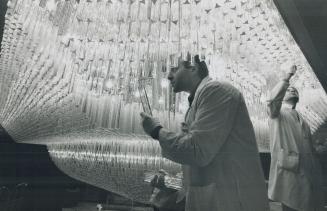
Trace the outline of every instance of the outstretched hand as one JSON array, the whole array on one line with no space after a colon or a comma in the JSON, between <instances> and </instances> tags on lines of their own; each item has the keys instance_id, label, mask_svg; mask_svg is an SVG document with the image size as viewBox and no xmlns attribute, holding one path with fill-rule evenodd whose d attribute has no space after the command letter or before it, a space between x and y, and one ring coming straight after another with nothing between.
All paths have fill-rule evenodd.
<instances>
[{"instance_id":1,"label":"outstretched hand","mask_svg":"<svg viewBox=\"0 0 327 211\"><path fill-rule=\"evenodd\" d=\"M154 134L152 134L154 130L158 127L161 127L161 125L158 119L151 116L143 112L141 112L140 115L142 119L142 125L144 130L148 135L152 136Z\"/></svg>"},{"instance_id":2,"label":"outstretched hand","mask_svg":"<svg viewBox=\"0 0 327 211\"><path fill-rule=\"evenodd\" d=\"M289 81L295 74L297 70L297 66L295 65L294 65L290 66L290 67L286 77L285 78L286 81Z\"/></svg>"},{"instance_id":3,"label":"outstretched hand","mask_svg":"<svg viewBox=\"0 0 327 211\"><path fill-rule=\"evenodd\" d=\"M296 65L292 65L290 68L289 72L287 73L292 76L296 73L297 69L297 66Z\"/></svg>"}]
</instances>

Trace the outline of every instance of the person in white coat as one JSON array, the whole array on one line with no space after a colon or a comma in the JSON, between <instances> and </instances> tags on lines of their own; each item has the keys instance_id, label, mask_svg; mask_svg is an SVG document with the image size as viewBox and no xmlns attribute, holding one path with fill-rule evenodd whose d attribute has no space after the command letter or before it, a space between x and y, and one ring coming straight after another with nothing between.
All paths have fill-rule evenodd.
<instances>
[{"instance_id":1,"label":"person in white coat","mask_svg":"<svg viewBox=\"0 0 327 211\"><path fill-rule=\"evenodd\" d=\"M296 71L296 67L294 64L285 78L272 90L270 98L268 101L268 108L270 119L269 123L270 127L270 139L271 161L268 190L268 195L269 199L282 203L283 211L318 211L323 210L323 200L321 168L315 154L309 125L295 109L299 99L299 92L293 87L289 87L289 81Z\"/></svg>"},{"instance_id":2,"label":"person in white coat","mask_svg":"<svg viewBox=\"0 0 327 211\"><path fill-rule=\"evenodd\" d=\"M266 187L259 157L258 149L253 128L243 96L237 89L228 83L211 80L208 76L208 71L204 62L200 62L198 56L194 57L194 66L188 61L180 61L178 68L172 69L168 76L174 92L189 92L189 108L186 114L183 132L175 133L163 128L158 120L144 113L141 113L144 131L159 141L163 156L175 162L182 164L186 203L185 204L185 211L265 211L269 210Z\"/></svg>"}]
</instances>

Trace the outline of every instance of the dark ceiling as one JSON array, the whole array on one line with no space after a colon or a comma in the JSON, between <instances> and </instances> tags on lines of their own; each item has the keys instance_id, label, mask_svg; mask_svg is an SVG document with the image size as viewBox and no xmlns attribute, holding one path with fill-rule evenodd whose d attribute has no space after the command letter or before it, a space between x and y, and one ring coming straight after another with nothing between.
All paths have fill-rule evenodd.
<instances>
[{"instance_id":1,"label":"dark ceiling","mask_svg":"<svg viewBox=\"0 0 327 211\"><path fill-rule=\"evenodd\" d=\"M7 6L6 5L8 0L0 0L0 43L2 40L3 32L4 22L4 18L7 8ZM1 48L1 44L0 46Z\"/></svg>"},{"instance_id":2,"label":"dark ceiling","mask_svg":"<svg viewBox=\"0 0 327 211\"><path fill-rule=\"evenodd\" d=\"M327 0L274 0L275 4L279 10L284 20L296 41L309 62L325 90L327 91L327 25Z\"/></svg>"}]
</instances>

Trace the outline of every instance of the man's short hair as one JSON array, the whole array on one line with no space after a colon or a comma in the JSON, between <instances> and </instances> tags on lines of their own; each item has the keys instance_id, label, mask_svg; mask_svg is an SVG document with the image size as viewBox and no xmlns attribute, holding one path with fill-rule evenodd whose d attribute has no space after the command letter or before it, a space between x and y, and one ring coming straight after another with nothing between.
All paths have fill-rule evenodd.
<instances>
[{"instance_id":1,"label":"man's short hair","mask_svg":"<svg viewBox=\"0 0 327 211\"><path fill-rule=\"evenodd\" d=\"M199 71L198 72L199 77L202 79L208 76L209 74L209 72L206 64L205 61L200 61L199 56L200 55L195 55L194 58L194 65L192 65L191 61L187 60L182 61L182 65L186 68L190 68L194 66L195 65L197 66Z\"/></svg>"},{"instance_id":2,"label":"man's short hair","mask_svg":"<svg viewBox=\"0 0 327 211\"><path fill-rule=\"evenodd\" d=\"M199 68L199 72L198 72L201 79L202 79L208 76L209 74L209 72L206 64L205 61L200 61L199 56L200 55L195 55L194 57L194 61L196 65L198 65Z\"/></svg>"}]
</instances>

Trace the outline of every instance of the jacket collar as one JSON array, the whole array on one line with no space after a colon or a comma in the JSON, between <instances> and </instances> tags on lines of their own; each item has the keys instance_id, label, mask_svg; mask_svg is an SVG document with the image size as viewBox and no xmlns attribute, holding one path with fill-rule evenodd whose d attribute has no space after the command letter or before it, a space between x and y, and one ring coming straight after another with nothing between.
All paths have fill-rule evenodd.
<instances>
[{"instance_id":1,"label":"jacket collar","mask_svg":"<svg viewBox=\"0 0 327 211\"><path fill-rule=\"evenodd\" d=\"M207 77L203 78L199 85L198 86L194 94L195 95L190 95L188 99L190 104L190 107L193 107L195 102L196 102L197 96L198 98L199 93L202 89L208 82L212 80L208 75Z\"/></svg>"}]
</instances>

